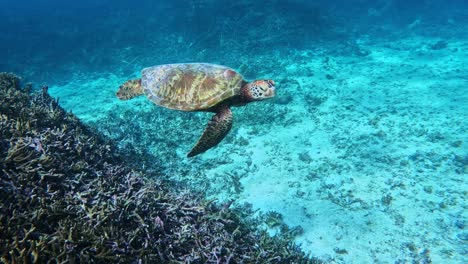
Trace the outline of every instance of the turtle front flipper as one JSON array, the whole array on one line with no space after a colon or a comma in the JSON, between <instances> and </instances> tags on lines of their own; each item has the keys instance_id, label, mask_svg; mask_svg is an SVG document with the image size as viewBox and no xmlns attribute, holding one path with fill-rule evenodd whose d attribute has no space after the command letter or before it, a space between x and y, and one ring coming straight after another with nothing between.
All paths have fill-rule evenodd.
<instances>
[{"instance_id":1,"label":"turtle front flipper","mask_svg":"<svg viewBox=\"0 0 468 264\"><path fill-rule=\"evenodd\" d=\"M199 154L204 152L209 149L217 145L227 134L230 130L232 126L233 120L233 116L229 106L221 106L216 113L209 122L207 126L202 135L196 144L188 154L187 157L192 157Z\"/></svg>"}]
</instances>

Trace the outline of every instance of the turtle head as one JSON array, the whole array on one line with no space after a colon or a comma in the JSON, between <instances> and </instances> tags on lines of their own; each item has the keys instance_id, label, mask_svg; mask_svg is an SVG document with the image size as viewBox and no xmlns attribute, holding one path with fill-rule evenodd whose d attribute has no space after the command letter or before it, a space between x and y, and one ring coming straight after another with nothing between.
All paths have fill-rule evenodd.
<instances>
[{"instance_id":1,"label":"turtle head","mask_svg":"<svg viewBox=\"0 0 468 264\"><path fill-rule=\"evenodd\" d=\"M242 87L244 98L248 101L257 101L266 99L271 98L275 96L275 82L272 80L258 80L245 84L243 88Z\"/></svg>"}]
</instances>

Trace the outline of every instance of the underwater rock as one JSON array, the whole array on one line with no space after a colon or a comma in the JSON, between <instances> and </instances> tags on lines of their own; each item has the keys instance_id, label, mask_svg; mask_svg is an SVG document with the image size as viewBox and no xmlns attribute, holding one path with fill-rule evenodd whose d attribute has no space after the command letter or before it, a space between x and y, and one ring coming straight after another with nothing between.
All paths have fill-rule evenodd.
<instances>
[{"instance_id":1,"label":"underwater rock","mask_svg":"<svg viewBox=\"0 0 468 264\"><path fill-rule=\"evenodd\" d=\"M222 208L185 191L169 189L166 183L137 171L130 166L132 162L127 154L119 151L113 143L84 125L73 115L63 110L47 92L47 86L34 94L30 94L31 86L20 88L20 78L12 74L0 73L0 198L0 256L3 263L234 263L319 263L318 260L308 258L286 237L277 236L273 238L254 228L259 225L252 219L247 223L245 210Z\"/></svg>"},{"instance_id":2,"label":"underwater rock","mask_svg":"<svg viewBox=\"0 0 468 264\"><path fill-rule=\"evenodd\" d=\"M304 99L307 105L308 109L309 112L313 112L317 110L319 107L321 105L328 99L324 97L317 97L310 94L306 94L304 97Z\"/></svg>"},{"instance_id":3,"label":"underwater rock","mask_svg":"<svg viewBox=\"0 0 468 264\"><path fill-rule=\"evenodd\" d=\"M431 45L430 48L433 50L440 50L445 48L449 45L448 44L446 41L442 40L439 41Z\"/></svg>"},{"instance_id":4,"label":"underwater rock","mask_svg":"<svg viewBox=\"0 0 468 264\"><path fill-rule=\"evenodd\" d=\"M305 163L308 164L312 162L312 159L308 153L309 152L304 151L304 152L299 153L299 160L300 160Z\"/></svg>"},{"instance_id":5,"label":"underwater rock","mask_svg":"<svg viewBox=\"0 0 468 264\"><path fill-rule=\"evenodd\" d=\"M457 238L464 242L468 242L468 233L464 232L466 233L461 233L457 235Z\"/></svg>"}]
</instances>

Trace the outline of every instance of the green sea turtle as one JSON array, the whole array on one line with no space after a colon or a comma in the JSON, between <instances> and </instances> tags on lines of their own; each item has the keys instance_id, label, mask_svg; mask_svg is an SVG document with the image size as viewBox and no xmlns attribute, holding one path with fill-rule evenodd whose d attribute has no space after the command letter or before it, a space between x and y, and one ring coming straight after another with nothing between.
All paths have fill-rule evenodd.
<instances>
[{"instance_id":1,"label":"green sea turtle","mask_svg":"<svg viewBox=\"0 0 468 264\"><path fill-rule=\"evenodd\" d=\"M218 144L227 134L231 128L233 121L231 106L242 106L248 103L274 97L275 93L275 84L273 80L258 80L248 83L239 73L228 67L219 65L204 63L187 63L183 64L169 64L150 67L142 70L141 79L128 80L120 86L116 96L123 100L130 99L144 94L156 104L167 108L185 111L203 111L215 113L198 141L187 156L191 157L204 152Z\"/></svg>"}]
</instances>

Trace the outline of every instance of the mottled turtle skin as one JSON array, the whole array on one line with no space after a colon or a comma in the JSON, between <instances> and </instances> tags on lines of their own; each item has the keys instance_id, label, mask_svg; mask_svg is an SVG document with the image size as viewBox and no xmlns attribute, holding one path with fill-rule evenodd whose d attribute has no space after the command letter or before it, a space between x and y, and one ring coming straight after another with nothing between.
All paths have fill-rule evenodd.
<instances>
[{"instance_id":1,"label":"mottled turtle skin","mask_svg":"<svg viewBox=\"0 0 468 264\"><path fill-rule=\"evenodd\" d=\"M187 64L172 64L156 66L143 69L142 72L141 85L144 93L152 101L158 105L173 109L187 111L201 111L209 109L223 101L239 94L242 87L247 82L243 79L242 75L236 72L231 68L219 65L203 63L189 63Z\"/></svg>"},{"instance_id":2,"label":"mottled turtle skin","mask_svg":"<svg viewBox=\"0 0 468 264\"><path fill-rule=\"evenodd\" d=\"M201 137L189 153L188 158L197 155L215 146L225 137L232 127L233 117L230 107L244 105L248 103L275 97L275 83L271 80L259 80L248 83L239 73L228 67L214 64L202 63L185 63L183 64L168 64L155 66L143 69L141 79L128 80L120 86L117 95L120 99L125 100L144 94L156 104L167 108L185 111L207 111L216 113L209 122Z\"/></svg>"}]
</instances>

